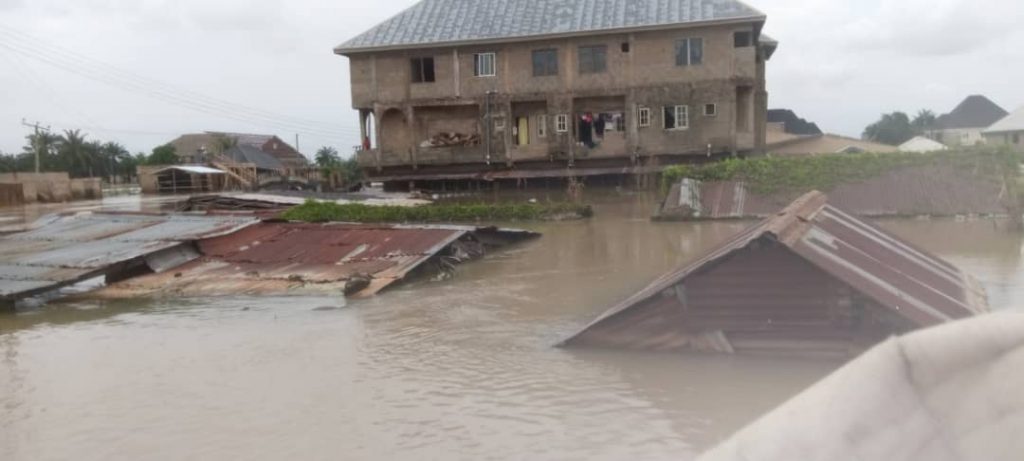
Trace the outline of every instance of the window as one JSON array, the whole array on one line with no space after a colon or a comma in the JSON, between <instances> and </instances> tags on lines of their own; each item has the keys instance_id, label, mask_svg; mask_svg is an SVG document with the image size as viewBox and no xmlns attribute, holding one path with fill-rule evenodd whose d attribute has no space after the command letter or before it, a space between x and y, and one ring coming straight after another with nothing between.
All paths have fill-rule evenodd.
<instances>
[{"instance_id":1,"label":"window","mask_svg":"<svg viewBox=\"0 0 1024 461\"><path fill-rule=\"evenodd\" d=\"M425 58L414 58L411 60L412 74L412 83L426 83L435 82L434 58L430 57Z\"/></svg>"},{"instance_id":2,"label":"window","mask_svg":"<svg viewBox=\"0 0 1024 461\"><path fill-rule=\"evenodd\" d=\"M556 49L545 49L543 50L536 50L532 52L533 70L534 77L551 76L558 75L558 54Z\"/></svg>"},{"instance_id":3,"label":"window","mask_svg":"<svg viewBox=\"0 0 1024 461\"><path fill-rule=\"evenodd\" d=\"M505 128L505 120L503 116L496 116L494 119L494 126L495 130L504 130Z\"/></svg>"},{"instance_id":4,"label":"window","mask_svg":"<svg viewBox=\"0 0 1024 461\"><path fill-rule=\"evenodd\" d=\"M651 112L650 108L646 107L640 107L638 110L638 116L637 118L639 127L649 127L651 124Z\"/></svg>"},{"instance_id":5,"label":"window","mask_svg":"<svg viewBox=\"0 0 1024 461\"><path fill-rule=\"evenodd\" d=\"M704 115L708 117L713 117L717 116L717 104L705 104L704 109Z\"/></svg>"},{"instance_id":6,"label":"window","mask_svg":"<svg viewBox=\"0 0 1024 461\"><path fill-rule=\"evenodd\" d=\"M681 130L689 128L688 106L666 106L664 109L664 128L667 130Z\"/></svg>"},{"instance_id":7,"label":"window","mask_svg":"<svg viewBox=\"0 0 1024 461\"><path fill-rule=\"evenodd\" d=\"M545 138L547 129L547 115L537 115L537 134L539 138Z\"/></svg>"},{"instance_id":8,"label":"window","mask_svg":"<svg viewBox=\"0 0 1024 461\"><path fill-rule=\"evenodd\" d=\"M474 55L474 76L479 77L492 77L496 75L496 53L480 53Z\"/></svg>"},{"instance_id":9,"label":"window","mask_svg":"<svg viewBox=\"0 0 1024 461\"><path fill-rule=\"evenodd\" d=\"M677 41L675 51L676 66L693 66L702 64L703 56L703 38L689 38Z\"/></svg>"},{"instance_id":10,"label":"window","mask_svg":"<svg viewBox=\"0 0 1024 461\"><path fill-rule=\"evenodd\" d=\"M579 74L602 73L606 71L607 65L607 47L603 45L597 46L583 46L579 48Z\"/></svg>"},{"instance_id":11,"label":"window","mask_svg":"<svg viewBox=\"0 0 1024 461\"><path fill-rule=\"evenodd\" d=\"M734 33L734 48L742 48L749 47L753 45L753 36L752 32L748 31L740 31Z\"/></svg>"},{"instance_id":12,"label":"window","mask_svg":"<svg viewBox=\"0 0 1024 461\"><path fill-rule=\"evenodd\" d=\"M561 114L556 117L556 132L561 133L567 133L569 128L568 123L568 115Z\"/></svg>"},{"instance_id":13,"label":"window","mask_svg":"<svg viewBox=\"0 0 1024 461\"><path fill-rule=\"evenodd\" d=\"M629 53L631 49L631 46L629 42L623 42L621 45L621 51L624 53Z\"/></svg>"}]
</instances>

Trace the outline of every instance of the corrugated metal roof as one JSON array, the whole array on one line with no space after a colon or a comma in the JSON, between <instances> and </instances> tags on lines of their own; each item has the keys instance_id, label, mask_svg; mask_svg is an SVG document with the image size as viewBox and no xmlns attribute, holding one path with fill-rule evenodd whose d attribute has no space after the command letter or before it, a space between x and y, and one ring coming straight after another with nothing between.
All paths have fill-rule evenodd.
<instances>
[{"instance_id":1,"label":"corrugated metal roof","mask_svg":"<svg viewBox=\"0 0 1024 461\"><path fill-rule=\"evenodd\" d=\"M172 166L158 170L153 174L157 174L173 170L181 171L185 173L203 175L220 175L227 174L223 171L218 169L202 166L194 165L196 166Z\"/></svg>"},{"instance_id":2,"label":"corrugated metal roof","mask_svg":"<svg viewBox=\"0 0 1024 461\"><path fill-rule=\"evenodd\" d=\"M240 144L226 151L224 155L229 157L236 162L254 164L258 169L275 170L286 170L284 164L277 158L263 151L258 147L245 144Z\"/></svg>"},{"instance_id":3,"label":"corrugated metal roof","mask_svg":"<svg viewBox=\"0 0 1024 461\"><path fill-rule=\"evenodd\" d=\"M28 232L0 236L0 299L19 299L106 274L117 266L130 261L174 248L185 242L230 232L257 223L251 218L200 216L97 213L82 213L70 215L58 215L40 219Z\"/></svg>"},{"instance_id":4,"label":"corrugated metal roof","mask_svg":"<svg viewBox=\"0 0 1024 461\"><path fill-rule=\"evenodd\" d=\"M985 292L974 279L950 264L891 235L827 203L827 197L819 192L812 192L802 197L781 212L741 233L702 258L660 278L646 288L607 312L567 343L606 321L627 311L638 308L696 274L763 239L779 243L794 254L897 315L921 326L929 326L982 313L988 310Z\"/></svg>"},{"instance_id":5,"label":"corrugated metal roof","mask_svg":"<svg viewBox=\"0 0 1024 461\"><path fill-rule=\"evenodd\" d=\"M461 173L420 173L380 176L373 176L373 171L369 172L370 178L375 181L390 182L390 181L469 180L492 181L500 179L529 179L583 177L657 173L663 171L668 166L639 166L635 167L576 168L554 169L511 169L496 171Z\"/></svg>"},{"instance_id":6,"label":"corrugated metal roof","mask_svg":"<svg viewBox=\"0 0 1024 461\"><path fill-rule=\"evenodd\" d=\"M369 296L400 280L427 261L439 255L455 242L473 236L474 240L487 243L497 238L511 242L535 237L539 234L522 231L453 226L407 226L393 225L268 223L246 228L233 234L197 242L203 258L187 264L170 273L158 274L125 281L102 291L98 296L113 297L131 297L145 295L201 296L311 292L341 293L349 290L348 283L357 278L368 279L369 284L358 289L356 296Z\"/></svg>"},{"instance_id":7,"label":"corrugated metal roof","mask_svg":"<svg viewBox=\"0 0 1024 461\"><path fill-rule=\"evenodd\" d=\"M524 38L705 23L715 21L744 19L764 20L765 14L737 0L424 0L337 47L335 52L342 53L365 51L379 48L424 46L435 44Z\"/></svg>"}]
</instances>

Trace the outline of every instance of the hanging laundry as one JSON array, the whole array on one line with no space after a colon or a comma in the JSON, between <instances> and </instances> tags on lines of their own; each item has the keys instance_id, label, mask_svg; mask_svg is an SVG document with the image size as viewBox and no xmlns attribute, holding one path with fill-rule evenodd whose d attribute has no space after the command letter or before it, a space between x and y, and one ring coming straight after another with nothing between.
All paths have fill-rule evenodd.
<instances>
[{"instance_id":1,"label":"hanging laundry","mask_svg":"<svg viewBox=\"0 0 1024 461\"><path fill-rule=\"evenodd\" d=\"M584 145L589 148L595 147L593 136L593 118L591 114L588 113L581 116L579 124L579 141Z\"/></svg>"},{"instance_id":2,"label":"hanging laundry","mask_svg":"<svg viewBox=\"0 0 1024 461\"><path fill-rule=\"evenodd\" d=\"M606 118L607 114L602 113L597 116L594 122L594 126L597 139L603 139L605 133L606 127Z\"/></svg>"}]
</instances>

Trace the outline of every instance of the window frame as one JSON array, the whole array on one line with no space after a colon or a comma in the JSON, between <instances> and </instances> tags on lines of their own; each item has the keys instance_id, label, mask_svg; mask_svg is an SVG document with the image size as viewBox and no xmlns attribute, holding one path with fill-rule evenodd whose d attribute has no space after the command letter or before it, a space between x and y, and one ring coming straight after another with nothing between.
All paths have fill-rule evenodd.
<instances>
[{"instance_id":1,"label":"window frame","mask_svg":"<svg viewBox=\"0 0 1024 461\"><path fill-rule=\"evenodd\" d=\"M637 124L638 128L647 128L651 126L651 120L652 112L650 107L640 106L637 111Z\"/></svg>"},{"instance_id":2,"label":"window frame","mask_svg":"<svg viewBox=\"0 0 1024 461\"><path fill-rule=\"evenodd\" d=\"M684 131L690 128L689 105L673 105L671 106L664 106L663 111L663 128L667 131ZM666 115L670 109L673 111L672 117L674 126L669 128L668 123L669 119ZM680 124L680 120L684 120L686 122L684 126Z\"/></svg>"},{"instance_id":3,"label":"window frame","mask_svg":"<svg viewBox=\"0 0 1024 461\"><path fill-rule=\"evenodd\" d=\"M754 33L749 30L740 30L738 31L734 31L733 35L734 43L734 48L746 48L753 47ZM742 45L740 38L745 36L746 40L745 45Z\"/></svg>"},{"instance_id":4,"label":"window frame","mask_svg":"<svg viewBox=\"0 0 1024 461\"><path fill-rule=\"evenodd\" d=\"M675 40L674 56L675 63L677 67L690 67L703 65L704 51L704 39L701 37L687 37ZM681 53L681 47L685 44L686 53ZM686 57L685 63L680 60L681 54ZM698 51L695 52L694 44L699 44Z\"/></svg>"},{"instance_id":5,"label":"window frame","mask_svg":"<svg viewBox=\"0 0 1024 461\"><path fill-rule=\"evenodd\" d=\"M425 57L414 57L410 59L411 67L411 82L417 84L432 83L436 83L436 62L433 56ZM428 74L426 64L429 60L430 66L430 70Z\"/></svg>"},{"instance_id":6,"label":"window frame","mask_svg":"<svg viewBox=\"0 0 1024 461\"><path fill-rule=\"evenodd\" d=\"M705 117L718 117L718 108L717 103L705 103L703 112ZM709 108L713 109L709 112Z\"/></svg>"},{"instance_id":7,"label":"window frame","mask_svg":"<svg viewBox=\"0 0 1024 461\"><path fill-rule=\"evenodd\" d=\"M537 130L537 134L538 138L547 138L547 114L541 114L536 117Z\"/></svg>"},{"instance_id":8,"label":"window frame","mask_svg":"<svg viewBox=\"0 0 1024 461\"><path fill-rule=\"evenodd\" d=\"M492 121L495 131L504 131L506 128L506 123L504 115L496 115L492 117Z\"/></svg>"},{"instance_id":9,"label":"window frame","mask_svg":"<svg viewBox=\"0 0 1024 461\"><path fill-rule=\"evenodd\" d=\"M496 52L483 52L474 54L474 77L481 78L497 77L497 67ZM490 73L485 73L482 68L486 62L485 57L490 59Z\"/></svg>"},{"instance_id":10,"label":"window frame","mask_svg":"<svg viewBox=\"0 0 1024 461\"><path fill-rule=\"evenodd\" d=\"M568 115L564 114L560 114L556 116L555 129L556 133L568 133L569 129L569 120Z\"/></svg>"},{"instance_id":11,"label":"window frame","mask_svg":"<svg viewBox=\"0 0 1024 461\"><path fill-rule=\"evenodd\" d=\"M608 46L605 43L596 45L582 45L577 48L577 70L580 75L602 74L608 72ZM600 55L600 60L596 59ZM583 52L587 49L587 53ZM585 62L585 54L587 59Z\"/></svg>"},{"instance_id":12,"label":"window frame","mask_svg":"<svg viewBox=\"0 0 1024 461\"><path fill-rule=\"evenodd\" d=\"M559 75L559 54L557 48L544 48L540 49L532 50L531 55L531 62L533 67L532 72L533 77L550 77ZM553 58L542 63L542 66L538 66L538 56L550 57Z\"/></svg>"}]
</instances>

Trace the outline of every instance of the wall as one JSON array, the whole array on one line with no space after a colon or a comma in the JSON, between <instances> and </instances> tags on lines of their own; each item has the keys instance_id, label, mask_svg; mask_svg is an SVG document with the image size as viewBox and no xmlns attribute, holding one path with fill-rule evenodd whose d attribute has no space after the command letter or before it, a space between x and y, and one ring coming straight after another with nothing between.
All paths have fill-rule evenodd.
<instances>
[{"instance_id":1,"label":"wall","mask_svg":"<svg viewBox=\"0 0 1024 461\"><path fill-rule=\"evenodd\" d=\"M24 185L20 183L0 183L0 207L15 206L26 204L24 190Z\"/></svg>"},{"instance_id":2,"label":"wall","mask_svg":"<svg viewBox=\"0 0 1024 461\"><path fill-rule=\"evenodd\" d=\"M437 108L442 114L454 105L477 105L481 120L490 99L493 114L504 119L506 130L493 129L496 138L490 152L510 161L533 158L578 156L575 132L557 133L553 122L559 113L573 117L587 110L576 103L594 97L614 97L620 102L614 110L627 116L627 134L614 156L704 154L710 149L716 153L759 150L763 143L768 96L764 88L764 65L756 47L734 48L733 32L754 29L754 23L715 26L492 45L387 52L351 56L353 108L372 111L378 121L387 111L401 111L409 123L379 123L377 135L384 142L380 152L368 152L358 157L364 166L400 165L413 159L408 149L416 150L418 142L393 130L407 130L418 141L428 130L416 114ZM547 115L547 136L542 145L515 146L511 125L514 121L513 106L523 102L541 103L547 112L529 114L532 132L541 115ZM579 46L600 45L607 46L607 72L581 75L577 67ZM679 39L698 37L704 39L704 63L694 66L676 66L675 45ZM558 53L558 76L533 77L532 52L541 49L555 49ZM436 79L434 83L412 83L410 58L433 56ZM664 130L663 107L681 105L689 106L690 126L686 129ZM474 54L496 52L496 76L474 77ZM651 108L651 127L637 128L635 119L638 107ZM704 105L715 104L718 112L711 116L704 116ZM737 130L738 120L745 119L745 129Z\"/></svg>"},{"instance_id":3,"label":"wall","mask_svg":"<svg viewBox=\"0 0 1024 461\"><path fill-rule=\"evenodd\" d=\"M938 141L950 147L966 146L967 147L974 146L985 143L985 138L982 133L984 128L972 128L970 129L951 129L943 130L938 132Z\"/></svg>"},{"instance_id":4,"label":"wall","mask_svg":"<svg viewBox=\"0 0 1024 461\"><path fill-rule=\"evenodd\" d=\"M50 172L46 173L8 173L0 174L0 182L7 183L19 183L24 184L25 201L29 203L40 202L56 203L65 202L73 199L71 192L71 180L66 172Z\"/></svg>"},{"instance_id":5,"label":"wall","mask_svg":"<svg viewBox=\"0 0 1024 461\"><path fill-rule=\"evenodd\" d=\"M137 175L140 187L143 194L156 194L159 192L158 187L158 179L155 172L167 167L165 166L137 166Z\"/></svg>"},{"instance_id":6,"label":"wall","mask_svg":"<svg viewBox=\"0 0 1024 461\"><path fill-rule=\"evenodd\" d=\"M993 133L984 135L987 144L994 146L1005 146L1020 152L1024 152L1024 130L1020 131L1007 133Z\"/></svg>"}]
</instances>

